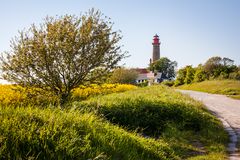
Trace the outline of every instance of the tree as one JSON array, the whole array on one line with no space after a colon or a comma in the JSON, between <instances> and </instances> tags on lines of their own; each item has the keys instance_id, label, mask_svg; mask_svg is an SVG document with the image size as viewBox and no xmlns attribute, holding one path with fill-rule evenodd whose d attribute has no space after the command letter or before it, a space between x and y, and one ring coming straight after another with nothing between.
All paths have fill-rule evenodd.
<instances>
[{"instance_id":1,"label":"tree","mask_svg":"<svg viewBox=\"0 0 240 160\"><path fill-rule=\"evenodd\" d=\"M193 82L201 82L207 79L206 73L203 69L203 67L200 63L199 65L196 69L195 67L195 72Z\"/></svg>"},{"instance_id":2,"label":"tree","mask_svg":"<svg viewBox=\"0 0 240 160\"><path fill-rule=\"evenodd\" d=\"M234 65L234 61L228 58L224 57L225 58L217 57L212 57L207 60L203 67L205 72L207 73L210 78L228 78L230 73L234 72L237 68L238 67Z\"/></svg>"},{"instance_id":3,"label":"tree","mask_svg":"<svg viewBox=\"0 0 240 160\"><path fill-rule=\"evenodd\" d=\"M115 69L112 74L110 78L110 82L113 83L131 84L134 84L136 79L137 79L138 74L134 69L118 68L119 69Z\"/></svg>"},{"instance_id":4,"label":"tree","mask_svg":"<svg viewBox=\"0 0 240 160\"><path fill-rule=\"evenodd\" d=\"M193 82L195 71L195 69L190 65L191 66L187 66L185 67L186 71L186 76L184 80L185 85L186 84L189 84Z\"/></svg>"},{"instance_id":5,"label":"tree","mask_svg":"<svg viewBox=\"0 0 240 160\"><path fill-rule=\"evenodd\" d=\"M233 72L229 74L229 78L232 79L236 80L240 80L240 71L235 71L237 72Z\"/></svg>"},{"instance_id":6,"label":"tree","mask_svg":"<svg viewBox=\"0 0 240 160\"><path fill-rule=\"evenodd\" d=\"M217 56L216 57L212 57L208 59L204 65L204 71L206 71L206 74L207 72L209 77L213 77L215 78L220 75L221 71L221 66L222 58Z\"/></svg>"},{"instance_id":7,"label":"tree","mask_svg":"<svg viewBox=\"0 0 240 160\"><path fill-rule=\"evenodd\" d=\"M234 64L234 60L224 57L223 59L222 57L223 66L233 66Z\"/></svg>"},{"instance_id":8,"label":"tree","mask_svg":"<svg viewBox=\"0 0 240 160\"><path fill-rule=\"evenodd\" d=\"M184 68L178 70L177 75L177 79L176 77L175 84L173 85L178 86L184 84L189 84L193 82L195 73L195 67L194 69L191 65L187 65L189 66L185 66Z\"/></svg>"},{"instance_id":9,"label":"tree","mask_svg":"<svg viewBox=\"0 0 240 160\"><path fill-rule=\"evenodd\" d=\"M59 17L47 17L39 27L33 24L27 31L21 31L19 35L12 42L11 51L5 52L6 56L2 55L1 58L1 68L3 72L2 77L7 80L24 86L30 86L39 87L53 92L60 97L62 104L66 101L72 89L87 82L92 82L96 80L111 71L125 55L120 49L118 43L121 38L119 31L112 31L112 23L109 18L103 16L102 12L92 9L80 16L66 15Z\"/></svg>"},{"instance_id":10,"label":"tree","mask_svg":"<svg viewBox=\"0 0 240 160\"><path fill-rule=\"evenodd\" d=\"M184 84L184 81L186 77L186 68L181 68L183 69L179 69L177 73L177 77L175 81L174 85L177 86Z\"/></svg>"},{"instance_id":11,"label":"tree","mask_svg":"<svg viewBox=\"0 0 240 160\"><path fill-rule=\"evenodd\" d=\"M177 63L176 61L172 61L170 60L166 57L163 57L161 58L155 62L150 64L150 65L149 69L154 72L161 72L162 74L162 78L170 80L171 79L175 78L176 74L175 71L176 65L177 67Z\"/></svg>"}]
</instances>

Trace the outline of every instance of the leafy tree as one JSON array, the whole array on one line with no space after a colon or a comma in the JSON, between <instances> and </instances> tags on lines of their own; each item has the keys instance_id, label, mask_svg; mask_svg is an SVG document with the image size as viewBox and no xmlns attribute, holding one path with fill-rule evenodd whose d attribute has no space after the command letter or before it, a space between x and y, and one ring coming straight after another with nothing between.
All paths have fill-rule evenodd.
<instances>
[{"instance_id":1,"label":"leafy tree","mask_svg":"<svg viewBox=\"0 0 240 160\"><path fill-rule=\"evenodd\" d=\"M150 64L149 70L150 69L152 71L157 72L161 72L162 74L162 78L170 80L174 78L175 78L176 74L175 69L177 65L177 62L176 61L172 61L166 57L163 57L161 58L155 62Z\"/></svg>"},{"instance_id":2,"label":"leafy tree","mask_svg":"<svg viewBox=\"0 0 240 160\"><path fill-rule=\"evenodd\" d=\"M231 79L240 80L240 66L239 66L235 68L234 72L231 72L229 75L230 80Z\"/></svg>"},{"instance_id":3,"label":"leafy tree","mask_svg":"<svg viewBox=\"0 0 240 160\"><path fill-rule=\"evenodd\" d=\"M184 84L184 81L186 77L186 68L181 68L183 69L179 69L177 73L177 77L175 81L175 84L173 85L178 86Z\"/></svg>"},{"instance_id":4,"label":"leafy tree","mask_svg":"<svg viewBox=\"0 0 240 160\"><path fill-rule=\"evenodd\" d=\"M203 69L203 66L200 64L196 69L195 67L195 72L193 82L201 82L207 79L206 73Z\"/></svg>"},{"instance_id":5,"label":"leafy tree","mask_svg":"<svg viewBox=\"0 0 240 160\"><path fill-rule=\"evenodd\" d=\"M210 78L218 78L216 77L223 78L228 78L230 73L234 72L237 68L238 67L234 65L234 61L228 58L224 57L225 58L217 57L212 57L207 60L207 61L204 65L204 72L205 70L209 77Z\"/></svg>"},{"instance_id":6,"label":"leafy tree","mask_svg":"<svg viewBox=\"0 0 240 160\"><path fill-rule=\"evenodd\" d=\"M232 60L228 58L225 57L223 58L222 59L223 66L233 66L234 64L234 60Z\"/></svg>"},{"instance_id":7,"label":"leafy tree","mask_svg":"<svg viewBox=\"0 0 240 160\"><path fill-rule=\"evenodd\" d=\"M110 78L110 82L113 83L129 84L134 84L136 79L137 79L138 74L134 69L118 68L119 69L115 69L112 74Z\"/></svg>"},{"instance_id":8,"label":"leafy tree","mask_svg":"<svg viewBox=\"0 0 240 160\"><path fill-rule=\"evenodd\" d=\"M183 68L178 70L177 75L177 79L176 77L175 84L173 85L177 86L179 85L192 83L194 78L195 70L192 66L188 65L190 66L187 66Z\"/></svg>"},{"instance_id":9,"label":"leafy tree","mask_svg":"<svg viewBox=\"0 0 240 160\"><path fill-rule=\"evenodd\" d=\"M92 82L98 79L113 69L121 59L125 57L125 52L122 53L118 44L121 37L118 31L113 31L112 26L113 23L99 11L92 10L80 16L66 15L59 17L47 17L40 26L33 25L26 31L21 31L19 35L12 42L11 51L7 52L1 56L1 68L3 72L2 78L20 85L39 87L53 92L60 97L62 105L66 101L72 89L87 82Z\"/></svg>"},{"instance_id":10,"label":"leafy tree","mask_svg":"<svg viewBox=\"0 0 240 160\"><path fill-rule=\"evenodd\" d=\"M204 65L204 71L206 71L206 74L207 72L209 77L213 77L215 78L220 75L221 71L221 65L222 67L221 61L222 63L222 58L217 56L216 57L212 57L208 59Z\"/></svg>"},{"instance_id":11,"label":"leafy tree","mask_svg":"<svg viewBox=\"0 0 240 160\"><path fill-rule=\"evenodd\" d=\"M186 84L189 84L193 82L195 71L195 69L191 66L187 66L185 67L186 71L186 76L184 80L185 85Z\"/></svg>"},{"instance_id":12,"label":"leafy tree","mask_svg":"<svg viewBox=\"0 0 240 160\"><path fill-rule=\"evenodd\" d=\"M184 84L188 84L194 82L200 82L210 78L212 78L217 79L215 78L224 79L228 78L232 79L236 79L236 80L240 79L240 67L236 67L238 66L234 65L234 61L228 58L224 57L225 58L217 57L212 57L208 59L204 65L200 64L199 63L198 67L194 68L191 66L187 66L183 68L178 71L176 80L174 85L176 86Z\"/></svg>"}]
</instances>

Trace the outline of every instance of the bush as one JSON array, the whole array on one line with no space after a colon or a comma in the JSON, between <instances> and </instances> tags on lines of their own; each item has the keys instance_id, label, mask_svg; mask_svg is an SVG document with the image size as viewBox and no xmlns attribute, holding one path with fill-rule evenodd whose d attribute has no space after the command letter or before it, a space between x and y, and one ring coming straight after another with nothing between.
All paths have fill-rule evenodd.
<instances>
[{"instance_id":1,"label":"bush","mask_svg":"<svg viewBox=\"0 0 240 160\"><path fill-rule=\"evenodd\" d=\"M18 106L35 105L43 107L45 106L53 105L57 106L59 103L59 97L50 92L48 92L38 88L26 88L16 85L0 85L1 94L0 95L0 105L13 105ZM68 101L77 100L82 100L98 95L103 95L112 93L128 91L129 90L136 89L137 87L133 85L127 84L101 84L103 85L91 84L93 85L85 86L80 86L72 91L70 100Z\"/></svg>"},{"instance_id":2,"label":"bush","mask_svg":"<svg viewBox=\"0 0 240 160\"><path fill-rule=\"evenodd\" d=\"M194 75L194 79L193 82L201 82L207 79L207 74L202 68L202 66L200 66L196 68L196 71Z\"/></svg>"},{"instance_id":3,"label":"bush","mask_svg":"<svg viewBox=\"0 0 240 160\"><path fill-rule=\"evenodd\" d=\"M136 84L136 86L141 87L145 87L149 85L149 81L147 79L146 81L139 83Z\"/></svg>"},{"instance_id":4,"label":"bush","mask_svg":"<svg viewBox=\"0 0 240 160\"><path fill-rule=\"evenodd\" d=\"M0 95L0 105L4 105L23 106L30 105L32 104L40 106L38 107L46 106L52 104L52 105L56 105L60 102L59 101L58 97L50 92L48 92L38 88L26 88L16 85L0 85L1 94Z\"/></svg>"},{"instance_id":5,"label":"bush","mask_svg":"<svg viewBox=\"0 0 240 160\"><path fill-rule=\"evenodd\" d=\"M171 87L172 86L175 84L175 81L169 80L165 80L167 81L163 81L161 84Z\"/></svg>"},{"instance_id":6,"label":"bush","mask_svg":"<svg viewBox=\"0 0 240 160\"><path fill-rule=\"evenodd\" d=\"M228 79L229 75L229 74L225 72L221 72L217 79Z\"/></svg>"},{"instance_id":7,"label":"bush","mask_svg":"<svg viewBox=\"0 0 240 160\"><path fill-rule=\"evenodd\" d=\"M175 81L174 85L177 86L184 84L184 81L186 77L186 66L185 68L179 69L177 73L177 77Z\"/></svg>"},{"instance_id":8,"label":"bush","mask_svg":"<svg viewBox=\"0 0 240 160\"><path fill-rule=\"evenodd\" d=\"M240 80L240 71L236 72L234 72L229 74L229 79L231 79Z\"/></svg>"},{"instance_id":9,"label":"bush","mask_svg":"<svg viewBox=\"0 0 240 160\"><path fill-rule=\"evenodd\" d=\"M138 75L137 71L133 69L119 68L117 69L115 69L109 79L110 83L114 83L127 84L133 84L137 83L134 81L137 79Z\"/></svg>"},{"instance_id":10,"label":"bush","mask_svg":"<svg viewBox=\"0 0 240 160\"><path fill-rule=\"evenodd\" d=\"M91 97L99 95L103 95L113 93L122 92L134 89L138 88L137 87L133 85L127 84L104 84L100 85L94 84L92 84L88 86L81 86L77 88L72 91L72 99L75 100L83 100L88 98Z\"/></svg>"},{"instance_id":11,"label":"bush","mask_svg":"<svg viewBox=\"0 0 240 160\"><path fill-rule=\"evenodd\" d=\"M186 69L186 76L184 80L185 85L186 84L189 84L193 82L194 78L195 70L192 66L187 66Z\"/></svg>"}]
</instances>

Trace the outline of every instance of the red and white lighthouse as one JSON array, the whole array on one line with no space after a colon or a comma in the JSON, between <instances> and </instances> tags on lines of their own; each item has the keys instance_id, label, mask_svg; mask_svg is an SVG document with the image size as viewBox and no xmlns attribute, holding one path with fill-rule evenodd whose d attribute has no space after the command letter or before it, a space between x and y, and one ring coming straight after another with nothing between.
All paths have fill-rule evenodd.
<instances>
[{"instance_id":1,"label":"red and white lighthouse","mask_svg":"<svg viewBox=\"0 0 240 160\"><path fill-rule=\"evenodd\" d=\"M160 46L161 42L159 40L159 36L156 34L153 39L153 44L152 42L153 47L152 62L154 62L158 60L159 58L160 60Z\"/></svg>"}]
</instances>

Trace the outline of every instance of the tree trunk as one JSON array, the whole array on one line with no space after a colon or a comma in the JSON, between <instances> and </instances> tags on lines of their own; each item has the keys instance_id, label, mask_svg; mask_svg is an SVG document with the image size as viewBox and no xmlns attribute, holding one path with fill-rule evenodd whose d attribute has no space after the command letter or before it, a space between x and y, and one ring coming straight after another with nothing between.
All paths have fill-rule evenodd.
<instances>
[{"instance_id":1,"label":"tree trunk","mask_svg":"<svg viewBox=\"0 0 240 160\"><path fill-rule=\"evenodd\" d=\"M62 93L60 96L60 106L63 107L64 107L64 105L68 102L69 98L69 93Z\"/></svg>"}]
</instances>

